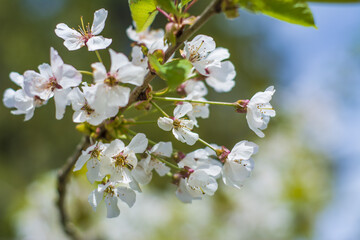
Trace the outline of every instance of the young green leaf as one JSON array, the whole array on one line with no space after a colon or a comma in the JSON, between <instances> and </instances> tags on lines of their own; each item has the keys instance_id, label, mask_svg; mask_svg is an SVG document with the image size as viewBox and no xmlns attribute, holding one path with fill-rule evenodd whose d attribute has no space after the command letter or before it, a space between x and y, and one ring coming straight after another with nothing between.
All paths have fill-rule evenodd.
<instances>
[{"instance_id":1,"label":"young green leaf","mask_svg":"<svg viewBox=\"0 0 360 240\"><path fill-rule=\"evenodd\" d=\"M182 8L190 2L193 0L181 0L181 2L179 4L179 8Z\"/></svg>"},{"instance_id":2,"label":"young green leaf","mask_svg":"<svg viewBox=\"0 0 360 240\"><path fill-rule=\"evenodd\" d=\"M192 69L192 65L188 60L184 59L175 59L162 65L160 63L155 55L149 55L148 58L149 58L149 62L153 71L155 71L158 76L164 80L167 81L168 86L170 90L173 90L186 80L189 75L190 74Z\"/></svg>"},{"instance_id":3,"label":"young green leaf","mask_svg":"<svg viewBox=\"0 0 360 240\"><path fill-rule=\"evenodd\" d=\"M143 31L151 25L155 18L158 12L156 9L156 0L129 0L129 4L132 17L136 25L136 31L139 32Z\"/></svg>"},{"instance_id":4,"label":"young green leaf","mask_svg":"<svg viewBox=\"0 0 360 240\"><path fill-rule=\"evenodd\" d=\"M278 19L284 21L291 23L305 26L316 27L314 21L312 13L307 3L303 0L236 0L239 2L240 6L254 12L259 12L264 14Z\"/></svg>"},{"instance_id":5,"label":"young green leaf","mask_svg":"<svg viewBox=\"0 0 360 240\"><path fill-rule=\"evenodd\" d=\"M178 15L180 14L177 8L174 3L174 1L170 0L156 0L158 6L165 11L169 13L176 14L174 15Z\"/></svg>"}]
</instances>

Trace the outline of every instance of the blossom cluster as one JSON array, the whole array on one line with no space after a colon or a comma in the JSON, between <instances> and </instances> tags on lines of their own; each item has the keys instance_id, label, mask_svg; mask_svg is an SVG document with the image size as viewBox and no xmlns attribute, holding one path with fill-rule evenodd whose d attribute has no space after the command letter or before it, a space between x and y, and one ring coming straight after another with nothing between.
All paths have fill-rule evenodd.
<instances>
[{"instance_id":1,"label":"blossom cluster","mask_svg":"<svg viewBox=\"0 0 360 240\"><path fill-rule=\"evenodd\" d=\"M87 169L87 178L91 184L96 184L95 190L91 192L88 199L95 211L100 202L104 199L107 207L107 217L115 217L119 215L118 198L130 207L135 204L136 192L141 193L141 186L151 182L153 169L160 176L167 176L177 186L176 195L182 202L189 203L206 195L212 196L218 188L217 178L221 178L225 184L237 188L241 188L255 166L251 156L258 151L258 146L254 143L244 140L239 142L230 150L224 146L206 143L193 128L199 126L197 118L209 118L210 112L209 105L215 104L233 107L238 113L245 113L249 127L260 137L264 137L263 131L275 113L270 101L275 91L273 87L269 87L263 92L256 93L252 98L229 103L209 101L205 99L209 86L219 93L231 91L235 84L236 71L234 65L229 60L230 54L227 49L217 46L212 36L198 35L190 41L186 41L180 53L180 59L190 64L191 68L188 75L177 87L175 92L182 97L176 98L161 96L172 92L167 89L159 94L149 85L137 101L143 101L164 115L157 118L157 126L164 131L171 131L178 141L190 145L200 142L207 148L198 149L186 154L172 147L172 142L153 142L143 133L136 133L130 129L129 122L136 124L135 120L126 118L125 109L134 103L129 100L132 95L130 86L140 87L144 85L146 76L155 74L160 75L151 65L149 58L166 53L171 44L166 38L166 33L162 30L146 30L138 33L131 25L126 31L129 38L133 41L130 60L125 54L109 49L111 65L107 70L97 50L108 49L113 40L98 35L103 31L108 13L104 8L95 12L93 24L85 26L81 18L82 25L77 31L63 23L56 25L55 34L64 40L64 45L70 52L85 47L90 51L95 51L99 61L91 64L92 72L78 70L74 67L65 63L54 48L50 48L50 64L40 64L38 72L29 69L22 74L11 72L10 79L21 88L19 90L7 89L4 94L3 101L6 107L15 109L10 112L16 115L24 114L26 121L33 117L35 108L45 105L53 96L56 109L56 119L62 119L68 105L73 109L73 122L95 126L95 133L107 130L111 127L123 134L126 138L115 137L107 138L100 134L89 136L94 144L84 150L75 165L74 171L79 171L86 163ZM159 101L172 101L176 104L172 116L168 114L155 102ZM94 81L88 82L83 80L83 74L91 75ZM169 62L174 60L175 54L171 54ZM113 121L118 121L118 126L111 125ZM146 107L138 111L150 111ZM126 145L127 140L131 141Z\"/></svg>"}]
</instances>

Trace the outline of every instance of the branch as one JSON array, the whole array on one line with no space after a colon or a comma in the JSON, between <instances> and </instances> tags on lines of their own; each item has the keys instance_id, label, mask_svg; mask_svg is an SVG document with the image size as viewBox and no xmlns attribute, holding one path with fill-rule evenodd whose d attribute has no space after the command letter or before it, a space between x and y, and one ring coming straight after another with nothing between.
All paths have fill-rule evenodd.
<instances>
[{"instance_id":1,"label":"branch","mask_svg":"<svg viewBox=\"0 0 360 240\"><path fill-rule=\"evenodd\" d=\"M198 19L191 27L187 29L178 36L177 35L177 40L175 45L169 47L165 53L165 62L178 50L180 49L181 45L193 35L197 31L214 15L221 12L221 4L222 0L214 0L203 12ZM128 104L123 109L123 110L127 108L132 104L137 101L140 94L145 91L149 84L156 76L154 73L149 72L144 79L144 83L140 86L135 88L131 93Z\"/></svg>"},{"instance_id":2,"label":"branch","mask_svg":"<svg viewBox=\"0 0 360 240\"><path fill-rule=\"evenodd\" d=\"M67 182L70 173L74 165L81 154L81 151L86 148L90 145L90 141L88 137L83 137L77 146L75 151L73 155L69 157L65 165L60 169L58 173L57 184L57 188L59 196L58 197L57 205L60 215L60 219L62 227L65 233L72 239L80 239L77 234L73 226L69 221L69 217L65 209L65 201Z\"/></svg>"}]
</instances>

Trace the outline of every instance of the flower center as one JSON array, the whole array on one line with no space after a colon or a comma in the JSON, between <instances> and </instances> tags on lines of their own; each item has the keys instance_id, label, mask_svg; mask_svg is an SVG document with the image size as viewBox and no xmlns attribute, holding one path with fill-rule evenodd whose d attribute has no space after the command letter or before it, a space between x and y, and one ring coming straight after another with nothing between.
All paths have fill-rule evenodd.
<instances>
[{"instance_id":1,"label":"flower center","mask_svg":"<svg viewBox=\"0 0 360 240\"><path fill-rule=\"evenodd\" d=\"M195 50L193 46L190 46L190 54L189 61L193 62L198 61L199 61L205 57L203 56L199 53L199 51L200 49L204 43L204 41L202 41L200 45L199 45Z\"/></svg>"},{"instance_id":2,"label":"flower center","mask_svg":"<svg viewBox=\"0 0 360 240\"><path fill-rule=\"evenodd\" d=\"M111 76L108 72L108 76L104 81L104 83L110 87L114 87L114 86L118 85L119 81L112 75Z\"/></svg>"},{"instance_id":3,"label":"flower center","mask_svg":"<svg viewBox=\"0 0 360 240\"><path fill-rule=\"evenodd\" d=\"M176 129L180 127L181 127L181 121L178 119L173 119L173 127Z\"/></svg>"},{"instance_id":4,"label":"flower center","mask_svg":"<svg viewBox=\"0 0 360 240\"><path fill-rule=\"evenodd\" d=\"M118 167L126 167L131 170L133 169L133 165L129 164L127 160L127 155L124 155L123 152L120 152L119 154L113 157L112 157L115 161L115 166Z\"/></svg>"},{"instance_id":5,"label":"flower center","mask_svg":"<svg viewBox=\"0 0 360 240\"><path fill-rule=\"evenodd\" d=\"M92 114L95 110L90 107L86 101L85 104L81 109L82 110L86 112L88 116Z\"/></svg>"},{"instance_id":6,"label":"flower center","mask_svg":"<svg viewBox=\"0 0 360 240\"><path fill-rule=\"evenodd\" d=\"M93 37L92 33L91 32L90 24L88 23L86 27L86 29L83 21L83 17L81 15L81 26L78 26L78 29L81 35L82 35L81 37L82 41L86 44L87 41L92 37Z\"/></svg>"},{"instance_id":7,"label":"flower center","mask_svg":"<svg viewBox=\"0 0 360 240\"><path fill-rule=\"evenodd\" d=\"M104 191L105 194L113 196L115 194L114 187L110 185L110 186L107 187Z\"/></svg>"},{"instance_id":8,"label":"flower center","mask_svg":"<svg viewBox=\"0 0 360 240\"><path fill-rule=\"evenodd\" d=\"M51 77L48 82L48 88L50 88L52 92L53 91L56 89L62 89L62 86L58 84L57 79L55 77Z\"/></svg>"}]
</instances>

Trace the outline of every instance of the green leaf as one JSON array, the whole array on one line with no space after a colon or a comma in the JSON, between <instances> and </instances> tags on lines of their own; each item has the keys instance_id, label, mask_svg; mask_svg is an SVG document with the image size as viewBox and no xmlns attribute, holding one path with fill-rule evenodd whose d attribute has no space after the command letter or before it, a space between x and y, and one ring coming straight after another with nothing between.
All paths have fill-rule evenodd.
<instances>
[{"instance_id":1,"label":"green leaf","mask_svg":"<svg viewBox=\"0 0 360 240\"><path fill-rule=\"evenodd\" d=\"M156 0L158 6L163 10L169 13L172 13L176 15L179 15L179 12L174 3L174 1L170 0Z\"/></svg>"},{"instance_id":2,"label":"green leaf","mask_svg":"<svg viewBox=\"0 0 360 240\"><path fill-rule=\"evenodd\" d=\"M149 58L149 62L152 68L156 73L159 77L166 81L170 90L173 90L186 80L190 73L191 73L192 67L192 63L185 59L175 59L162 65L160 63L155 55L149 55L148 58Z\"/></svg>"},{"instance_id":3,"label":"green leaf","mask_svg":"<svg viewBox=\"0 0 360 240\"><path fill-rule=\"evenodd\" d=\"M240 6L254 12L259 12L264 14L278 19L284 21L291 23L305 26L316 27L314 21L312 13L307 3L303 0L237 0Z\"/></svg>"},{"instance_id":4,"label":"green leaf","mask_svg":"<svg viewBox=\"0 0 360 240\"><path fill-rule=\"evenodd\" d=\"M151 25L155 18L158 12L156 9L156 4L155 0L129 0L129 4L132 17L136 25L136 31L139 32L143 31Z\"/></svg>"},{"instance_id":5,"label":"green leaf","mask_svg":"<svg viewBox=\"0 0 360 240\"><path fill-rule=\"evenodd\" d=\"M181 2L179 4L179 8L182 8L190 2L193 0L181 0Z\"/></svg>"}]
</instances>

